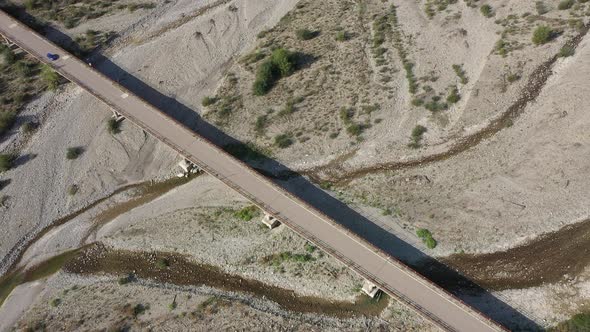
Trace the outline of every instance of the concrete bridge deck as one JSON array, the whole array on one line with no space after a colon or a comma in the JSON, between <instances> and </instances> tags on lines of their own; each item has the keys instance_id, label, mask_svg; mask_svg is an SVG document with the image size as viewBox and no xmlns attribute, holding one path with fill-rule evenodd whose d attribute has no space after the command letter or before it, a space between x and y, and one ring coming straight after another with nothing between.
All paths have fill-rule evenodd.
<instances>
[{"instance_id":1,"label":"concrete bridge deck","mask_svg":"<svg viewBox=\"0 0 590 332\"><path fill-rule=\"evenodd\" d=\"M136 124L174 149L186 158L246 197L259 207L339 260L390 295L398 299L443 329L449 331L483 332L504 330L504 328L423 277L399 261L384 253L371 244L345 229L333 220L276 185L240 161L124 88L0 10L0 33L7 38L41 61L48 64L66 78L82 87ZM53 62L45 58L48 52L60 55L59 59Z\"/></svg>"}]
</instances>

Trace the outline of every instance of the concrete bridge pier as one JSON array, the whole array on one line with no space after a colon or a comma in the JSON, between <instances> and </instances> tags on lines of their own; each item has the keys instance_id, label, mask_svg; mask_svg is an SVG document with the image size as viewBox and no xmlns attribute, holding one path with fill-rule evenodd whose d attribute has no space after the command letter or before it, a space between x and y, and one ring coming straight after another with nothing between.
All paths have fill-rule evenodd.
<instances>
[{"instance_id":1,"label":"concrete bridge pier","mask_svg":"<svg viewBox=\"0 0 590 332\"><path fill-rule=\"evenodd\" d=\"M265 213L265 214L261 221L264 224L271 229L278 227L280 225L280 221L278 220L274 217L267 213Z\"/></svg>"},{"instance_id":2,"label":"concrete bridge pier","mask_svg":"<svg viewBox=\"0 0 590 332\"><path fill-rule=\"evenodd\" d=\"M118 122L124 120L122 119L126 119L125 118L122 114L118 112L113 110L112 112L113 112L112 118L116 121Z\"/></svg>"},{"instance_id":3,"label":"concrete bridge pier","mask_svg":"<svg viewBox=\"0 0 590 332\"><path fill-rule=\"evenodd\" d=\"M185 158L183 158L178 164L178 166L182 169L182 173L177 174L178 177L184 177L189 175L192 174L198 173L202 171L200 168L190 161Z\"/></svg>"},{"instance_id":4,"label":"concrete bridge pier","mask_svg":"<svg viewBox=\"0 0 590 332\"><path fill-rule=\"evenodd\" d=\"M376 285L369 281L365 279L365 280L362 287L362 291L367 295L372 298L375 298L377 294L381 291Z\"/></svg>"}]
</instances>

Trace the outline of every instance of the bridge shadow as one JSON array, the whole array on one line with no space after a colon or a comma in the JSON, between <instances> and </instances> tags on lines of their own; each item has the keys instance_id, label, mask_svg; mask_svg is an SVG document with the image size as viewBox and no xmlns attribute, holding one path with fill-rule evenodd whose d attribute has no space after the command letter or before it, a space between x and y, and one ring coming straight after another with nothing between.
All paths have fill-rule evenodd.
<instances>
[{"instance_id":1,"label":"bridge shadow","mask_svg":"<svg viewBox=\"0 0 590 332\"><path fill-rule=\"evenodd\" d=\"M259 155L255 162L246 160L258 171L286 190L315 207L345 227L392 256L404 261L426 277L460 298L489 317L512 330L533 331L543 330L538 324L485 289L479 286L460 273L424 253L398 237L379 226L324 191L302 176L275 160ZM200 117L197 112L174 98L165 95L96 51L89 58L95 68L161 110L220 147L235 146L245 146L243 143L226 134ZM43 33L58 43L67 47L76 43L67 36L52 27L45 27Z\"/></svg>"}]
</instances>

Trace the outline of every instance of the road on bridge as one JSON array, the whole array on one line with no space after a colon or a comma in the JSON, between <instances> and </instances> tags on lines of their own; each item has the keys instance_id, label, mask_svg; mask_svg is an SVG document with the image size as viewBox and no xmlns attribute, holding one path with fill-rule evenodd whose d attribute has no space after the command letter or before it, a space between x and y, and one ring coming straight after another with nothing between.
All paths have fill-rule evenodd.
<instances>
[{"instance_id":1,"label":"road on bridge","mask_svg":"<svg viewBox=\"0 0 590 332\"><path fill-rule=\"evenodd\" d=\"M148 132L160 139L191 161L249 199L255 204L375 284L384 291L415 310L444 330L473 332L499 331L505 329L423 277L399 261L389 256L359 237L340 226L324 214L288 193L243 163L132 93L0 10L0 33L41 61L49 64L62 75L83 88ZM59 59L53 62L45 57L47 53L59 54Z\"/></svg>"}]
</instances>

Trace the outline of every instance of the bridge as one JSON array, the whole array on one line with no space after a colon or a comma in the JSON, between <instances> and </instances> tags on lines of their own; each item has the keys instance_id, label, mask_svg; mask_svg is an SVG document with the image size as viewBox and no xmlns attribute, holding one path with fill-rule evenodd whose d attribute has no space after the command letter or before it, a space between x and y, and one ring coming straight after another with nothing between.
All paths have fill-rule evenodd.
<instances>
[{"instance_id":1,"label":"bridge","mask_svg":"<svg viewBox=\"0 0 590 332\"><path fill-rule=\"evenodd\" d=\"M125 117L178 152L182 156L242 195L251 201L269 216L278 220L365 278L368 292L373 292L376 287L408 306L442 329L448 331L480 332L505 330L506 329L422 276L404 264L343 227L326 215L285 190L209 141L85 63L2 11L0 11L0 35L21 48L40 61L49 65L64 77L78 85L111 107L114 112ZM59 59L53 62L45 57L47 53L59 54Z\"/></svg>"}]
</instances>

